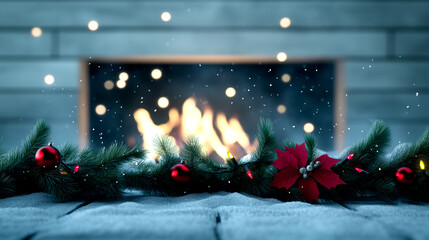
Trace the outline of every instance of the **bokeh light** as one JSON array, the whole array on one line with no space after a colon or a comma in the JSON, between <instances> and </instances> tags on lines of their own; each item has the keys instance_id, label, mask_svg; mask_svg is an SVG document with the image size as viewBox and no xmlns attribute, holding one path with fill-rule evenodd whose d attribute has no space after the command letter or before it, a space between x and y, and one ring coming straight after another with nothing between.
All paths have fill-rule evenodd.
<instances>
[{"instance_id":1,"label":"bokeh light","mask_svg":"<svg viewBox=\"0 0 429 240\"><path fill-rule=\"evenodd\" d=\"M32 36L37 38L41 36L42 34L42 29L39 27L33 27L31 31Z\"/></svg>"},{"instance_id":2,"label":"bokeh light","mask_svg":"<svg viewBox=\"0 0 429 240\"><path fill-rule=\"evenodd\" d=\"M283 74L281 78L282 82L287 83L289 83L291 79L291 76L290 75L286 73L287 74Z\"/></svg>"},{"instance_id":3,"label":"bokeh light","mask_svg":"<svg viewBox=\"0 0 429 240\"><path fill-rule=\"evenodd\" d=\"M129 75L125 72L121 72L119 75L119 80L127 81L129 79Z\"/></svg>"},{"instance_id":4,"label":"bokeh light","mask_svg":"<svg viewBox=\"0 0 429 240\"><path fill-rule=\"evenodd\" d=\"M96 106L95 111L97 115L101 115L100 116L105 114L107 110L105 106L101 104L100 104Z\"/></svg>"},{"instance_id":5,"label":"bokeh light","mask_svg":"<svg viewBox=\"0 0 429 240\"><path fill-rule=\"evenodd\" d=\"M53 75L49 74L44 77L44 82L48 85L52 85L55 81L55 79Z\"/></svg>"},{"instance_id":6,"label":"bokeh light","mask_svg":"<svg viewBox=\"0 0 429 240\"><path fill-rule=\"evenodd\" d=\"M161 15L161 20L165 22L167 22L171 20L171 14L168 12L163 12Z\"/></svg>"},{"instance_id":7,"label":"bokeh light","mask_svg":"<svg viewBox=\"0 0 429 240\"><path fill-rule=\"evenodd\" d=\"M279 52L277 55L277 59L279 62L283 62L287 60L287 54L284 52Z\"/></svg>"},{"instance_id":8,"label":"bokeh light","mask_svg":"<svg viewBox=\"0 0 429 240\"><path fill-rule=\"evenodd\" d=\"M116 86L121 89L125 88L126 86L126 81L122 80L118 80L116 83Z\"/></svg>"},{"instance_id":9,"label":"bokeh light","mask_svg":"<svg viewBox=\"0 0 429 240\"><path fill-rule=\"evenodd\" d=\"M151 77L156 80L160 79L162 76L162 71L159 69L153 69L151 73Z\"/></svg>"},{"instance_id":10,"label":"bokeh light","mask_svg":"<svg viewBox=\"0 0 429 240\"><path fill-rule=\"evenodd\" d=\"M280 22L280 26L283 28L288 28L291 24L291 20L289 18L285 17L281 19Z\"/></svg>"},{"instance_id":11,"label":"bokeh light","mask_svg":"<svg viewBox=\"0 0 429 240\"><path fill-rule=\"evenodd\" d=\"M89 30L94 31L96 31L99 27L99 25L97 21L93 20L89 22L88 25Z\"/></svg>"},{"instance_id":12,"label":"bokeh light","mask_svg":"<svg viewBox=\"0 0 429 240\"><path fill-rule=\"evenodd\" d=\"M158 99L158 105L160 108L164 108L168 107L169 103L169 102L168 98L164 97L162 97Z\"/></svg>"},{"instance_id":13,"label":"bokeh light","mask_svg":"<svg viewBox=\"0 0 429 240\"><path fill-rule=\"evenodd\" d=\"M284 114L285 113L287 109L285 105L281 104L277 106L277 112L281 114Z\"/></svg>"},{"instance_id":14,"label":"bokeh light","mask_svg":"<svg viewBox=\"0 0 429 240\"><path fill-rule=\"evenodd\" d=\"M106 80L108 81L105 81L104 86L106 90L112 90L114 87L114 82L110 80Z\"/></svg>"},{"instance_id":15,"label":"bokeh light","mask_svg":"<svg viewBox=\"0 0 429 240\"><path fill-rule=\"evenodd\" d=\"M313 132L315 128L313 124L311 123L307 123L303 126L303 130L307 133L311 133Z\"/></svg>"},{"instance_id":16,"label":"bokeh light","mask_svg":"<svg viewBox=\"0 0 429 240\"><path fill-rule=\"evenodd\" d=\"M225 92L226 96L230 98L234 97L236 94L236 90L232 87L228 87Z\"/></svg>"}]
</instances>

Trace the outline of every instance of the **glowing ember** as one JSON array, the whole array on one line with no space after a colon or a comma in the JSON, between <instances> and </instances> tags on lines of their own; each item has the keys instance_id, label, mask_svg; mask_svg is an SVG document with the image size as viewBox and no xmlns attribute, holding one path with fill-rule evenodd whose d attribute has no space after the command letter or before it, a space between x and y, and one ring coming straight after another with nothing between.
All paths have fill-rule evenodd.
<instances>
[{"instance_id":1,"label":"glowing ember","mask_svg":"<svg viewBox=\"0 0 429 240\"><path fill-rule=\"evenodd\" d=\"M197 107L195 98L188 98L184 103L182 107L182 114L180 115L177 109L173 108L169 110L169 121L163 124L156 125L153 121L149 113L146 109L140 108L134 112L134 118L137 123L137 127L143 138L143 149L153 149L152 142L155 137L161 135L169 135L175 129L179 130L179 139L184 139L189 136L198 136L200 142L208 154L215 152L224 159L228 157L227 153L230 148L237 144L248 154L252 151L254 144L251 144L248 136L243 129L242 126L237 118L232 118L228 121L224 113L216 114L216 120L213 111L208 105L203 112ZM217 129L220 133L220 138L213 124L214 118Z\"/></svg>"}]
</instances>

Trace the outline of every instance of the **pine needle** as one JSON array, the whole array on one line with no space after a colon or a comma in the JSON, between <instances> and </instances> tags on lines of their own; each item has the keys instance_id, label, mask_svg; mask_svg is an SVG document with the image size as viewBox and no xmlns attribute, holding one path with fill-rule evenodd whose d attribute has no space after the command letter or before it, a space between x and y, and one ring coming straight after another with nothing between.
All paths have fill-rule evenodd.
<instances>
[{"instance_id":1,"label":"pine needle","mask_svg":"<svg viewBox=\"0 0 429 240\"><path fill-rule=\"evenodd\" d=\"M142 158L146 152L142 150L139 147L129 148L123 144L112 144L109 148L105 149L98 153L95 162L98 165L103 165L108 164L117 166L118 165L133 158Z\"/></svg>"},{"instance_id":2,"label":"pine needle","mask_svg":"<svg viewBox=\"0 0 429 240\"><path fill-rule=\"evenodd\" d=\"M170 157L178 154L178 147L175 145L170 137L162 135L163 136L159 136L154 139L154 143L155 153L160 156L166 158L166 157Z\"/></svg>"},{"instance_id":3,"label":"pine needle","mask_svg":"<svg viewBox=\"0 0 429 240\"><path fill-rule=\"evenodd\" d=\"M354 146L350 148L343 155L343 159L350 154L354 154L354 157L350 161L351 163L360 165L368 170L374 167L377 161L379 161L388 146L390 139L390 130L388 126L384 122L380 121L375 121L371 130L366 139L362 140L361 142Z\"/></svg>"},{"instance_id":4,"label":"pine needle","mask_svg":"<svg viewBox=\"0 0 429 240\"><path fill-rule=\"evenodd\" d=\"M206 156L203 152L203 148L199 141L197 137L193 136L191 136L186 139L186 141L182 141L183 146L182 153L182 157L185 161L186 162L194 162Z\"/></svg>"},{"instance_id":5,"label":"pine needle","mask_svg":"<svg viewBox=\"0 0 429 240\"><path fill-rule=\"evenodd\" d=\"M34 156L38 149L46 145L50 130L46 122L44 121L39 121L36 125L29 137L23 142L21 149L14 150L2 157L0 164L0 172L9 171L14 168L18 166L23 164L24 162L28 162L33 160Z\"/></svg>"},{"instance_id":6,"label":"pine needle","mask_svg":"<svg viewBox=\"0 0 429 240\"><path fill-rule=\"evenodd\" d=\"M276 157L275 150L274 152L275 146L275 139L272 127L272 122L266 119L261 119L260 124L259 122L258 134L257 138L258 144L256 151L256 152L253 153L254 158L257 159L269 161L274 161Z\"/></svg>"},{"instance_id":7,"label":"pine needle","mask_svg":"<svg viewBox=\"0 0 429 240\"><path fill-rule=\"evenodd\" d=\"M316 142L315 137L313 134L309 134L305 136L305 144L307 148L308 152L307 163L313 162L316 157L316 150L317 152L316 146Z\"/></svg>"}]
</instances>

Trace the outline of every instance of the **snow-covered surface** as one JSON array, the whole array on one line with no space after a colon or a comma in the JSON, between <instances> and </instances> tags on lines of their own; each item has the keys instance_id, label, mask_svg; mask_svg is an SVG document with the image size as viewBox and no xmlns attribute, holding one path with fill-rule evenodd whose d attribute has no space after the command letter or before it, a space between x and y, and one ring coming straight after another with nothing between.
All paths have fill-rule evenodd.
<instances>
[{"instance_id":1,"label":"snow-covered surface","mask_svg":"<svg viewBox=\"0 0 429 240\"><path fill-rule=\"evenodd\" d=\"M382 203L347 203L346 207L336 204L325 204L313 205L301 202L288 202L284 203L274 199L263 199L238 193L195 194L179 197L163 197L143 196L133 191L120 200L107 202L93 202L85 205L80 202L56 203L49 194L37 193L4 199L0 199L0 239L202 239L206 240L215 239L301 239L429 239L429 204L412 204L398 203L389 205Z\"/></svg>"}]
</instances>

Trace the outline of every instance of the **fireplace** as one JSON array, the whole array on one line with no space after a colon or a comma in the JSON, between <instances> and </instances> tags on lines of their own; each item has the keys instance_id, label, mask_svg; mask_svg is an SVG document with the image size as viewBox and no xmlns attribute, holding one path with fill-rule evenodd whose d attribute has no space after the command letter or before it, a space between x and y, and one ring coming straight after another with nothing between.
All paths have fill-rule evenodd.
<instances>
[{"instance_id":1,"label":"fireplace","mask_svg":"<svg viewBox=\"0 0 429 240\"><path fill-rule=\"evenodd\" d=\"M324 141L319 141L319 147L328 150L333 150L336 142L341 140L342 124L338 124L341 93L342 89L336 69L336 61L307 60L280 62L274 59L263 58L235 57L154 57L139 59L97 59L85 60L82 65L81 110L80 125L81 141L84 146L103 147L115 141L124 141L130 146L140 145L149 150L153 148L153 138L161 134L170 136L179 147L182 140L191 135L198 137L209 155L216 158L224 158L229 150L239 157L249 153L254 149L258 123L261 118L271 119L279 144L288 139L303 141L304 133L312 133Z\"/></svg>"}]
</instances>

